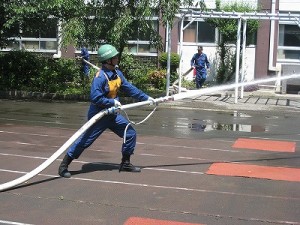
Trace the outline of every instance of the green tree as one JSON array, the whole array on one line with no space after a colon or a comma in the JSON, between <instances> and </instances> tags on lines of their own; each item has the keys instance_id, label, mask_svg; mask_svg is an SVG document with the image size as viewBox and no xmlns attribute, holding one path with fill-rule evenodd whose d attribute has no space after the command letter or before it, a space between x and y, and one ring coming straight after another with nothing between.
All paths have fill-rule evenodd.
<instances>
[{"instance_id":1,"label":"green tree","mask_svg":"<svg viewBox=\"0 0 300 225\"><path fill-rule=\"evenodd\" d=\"M109 1L106 0L102 1L93 1L89 3L82 8L83 15L80 17L74 17L64 21L64 43L74 43L80 46L88 46L96 48L104 42L110 43L114 45L122 52L129 39L139 39L143 40L144 36L150 36L150 40L153 45L159 46L160 42L160 37L158 36L154 26L147 18L151 18L155 15L158 15L158 12L152 9L148 3L149 1L144 0L140 1L128 0L129 1L111 0Z\"/></svg>"},{"instance_id":2,"label":"green tree","mask_svg":"<svg viewBox=\"0 0 300 225\"><path fill-rule=\"evenodd\" d=\"M41 27L45 27L49 21L49 17L50 17L56 20L61 19L68 21L72 18L83 16L81 14L81 9L86 6L83 1L79 0L57 0L51 1L27 0L4 0L0 7L0 30L1 34L0 43L0 48L5 47L10 37L17 37L22 36L22 32L30 30L31 33L35 33L39 32Z\"/></svg>"},{"instance_id":3,"label":"green tree","mask_svg":"<svg viewBox=\"0 0 300 225\"><path fill-rule=\"evenodd\" d=\"M87 46L96 48L104 42L110 43L116 46L122 52L129 39L138 39L143 40L144 37L150 37L151 44L161 49L163 45L159 34L149 19L161 15L161 23L165 25L169 21L171 25L174 18L181 4L188 6L192 5L193 0L185 0L181 1L175 0L124 0L126 1L116 0L90 1L86 4L81 0L56 0L50 1L30 0L4 0L4 3L0 9L1 17L5 17L3 24L0 24L1 36L6 40L11 35L7 31L17 24L21 29L23 25L38 30L41 26L45 26L50 15L51 16L62 22L63 34L63 45L73 44L79 46ZM0 47L5 46L0 43Z\"/></svg>"},{"instance_id":4,"label":"green tree","mask_svg":"<svg viewBox=\"0 0 300 225\"><path fill-rule=\"evenodd\" d=\"M10 37L12 37L17 36L19 32L15 30L11 24L10 17L13 15L11 11L9 10L10 0L3 0L1 4L0 5L0 49L6 46L7 46Z\"/></svg>"},{"instance_id":5,"label":"green tree","mask_svg":"<svg viewBox=\"0 0 300 225\"><path fill-rule=\"evenodd\" d=\"M72 18L66 22L64 31L66 43L76 43L79 45L88 45L92 47L97 47L103 42L107 42L116 46L120 51L122 53L128 41L137 39L142 40L147 38L152 46L156 47L161 51L163 47L162 38L157 30L158 24L154 27L151 18L160 16L160 21L165 27L167 23L172 24L181 4L188 6L193 4L193 0L185 0L181 1L175 0L124 0L126 1L115 0L103 1L93 1L86 5L84 10L86 15L91 15L90 19L89 17Z\"/></svg>"},{"instance_id":6,"label":"green tree","mask_svg":"<svg viewBox=\"0 0 300 225\"><path fill-rule=\"evenodd\" d=\"M220 61L217 70L217 74L216 79L218 83L222 83L227 82L232 80L234 76L236 63L236 54L232 52L232 48L228 45L231 43L235 43L237 36L237 23L238 23L237 19L229 19L216 18L212 19L206 19L206 21L214 26L220 31L221 37L219 41L217 50L219 57ZM228 4L221 4L221 0L216 0L216 11L239 12L253 12L259 10L250 4L245 2L236 2ZM259 26L259 20L247 20L247 44L249 44L257 30Z\"/></svg>"}]
</instances>

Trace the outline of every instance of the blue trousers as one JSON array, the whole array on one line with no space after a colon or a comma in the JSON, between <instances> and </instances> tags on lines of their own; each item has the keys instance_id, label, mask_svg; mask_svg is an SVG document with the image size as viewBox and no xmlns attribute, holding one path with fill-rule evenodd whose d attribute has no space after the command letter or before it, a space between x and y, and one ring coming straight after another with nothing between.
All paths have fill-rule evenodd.
<instances>
[{"instance_id":1,"label":"blue trousers","mask_svg":"<svg viewBox=\"0 0 300 225\"><path fill-rule=\"evenodd\" d=\"M206 79L206 72L198 72L197 70L195 82L196 82L196 87L197 89L202 88L203 85Z\"/></svg>"},{"instance_id":2,"label":"blue trousers","mask_svg":"<svg viewBox=\"0 0 300 225\"><path fill-rule=\"evenodd\" d=\"M88 129L85 133L81 135L69 149L67 153L71 158L76 159L82 154L82 152L92 144L107 128L109 129L122 138L124 136L124 132L126 127L129 122L121 115L117 114L118 115L109 115L104 117L98 121ZM134 128L130 125L129 125L126 132L126 139L125 144L123 141L122 148L122 154L129 155L133 154L136 143L136 132Z\"/></svg>"}]
</instances>

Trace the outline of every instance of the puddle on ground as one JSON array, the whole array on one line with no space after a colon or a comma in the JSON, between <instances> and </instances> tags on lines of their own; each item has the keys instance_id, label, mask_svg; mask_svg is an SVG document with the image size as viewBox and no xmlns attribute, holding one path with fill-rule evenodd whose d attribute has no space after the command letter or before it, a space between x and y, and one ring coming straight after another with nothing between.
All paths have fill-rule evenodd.
<instances>
[{"instance_id":1,"label":"puddle on ground","mask_svg":"<svg viewBox=\"0 0 300 225\"><path fill-rule=\"evenodd\" d=\"M193 119L191 120L187 118L178 118L172 123L164 122L160 124L161 128L172 128L172 127L178 131L185 133L189 131L205 132L214 131L229 131L250 132L268 132L269 130L269 126L254 125L250 124L238 123L230 123L230 124L219 122L212 120L205 120ZM246 113L245 115L241 115L244 116L248 116Z\"/></svg>"},{"instance_id":2,"label":"puddle on ground","mask_svg":"<svg viewBox=\"0 0 300 225\"><path fill-rule=\"evenodd\" d=\"M234 117L245 118L247 118L254 117L249 114L244 113L235 111L234 112L229 114L230 115ZM229 115L227 114L229 113L221 112L217 112L217 114L223 114L226 115L224 114Z\"/></svg>"},{"instance_id":3,"label":"puddle on ground","mask_svg":"<svg viewBox=\"0 0 300 225\"><path fill-rule=\"evenodd\" d=\"M265 127L260 126L258 125L238 124L225 124L214 122L212 123L205 124L201 123L192 123L188 124L188 128L195 131L205 132L218 130L223 131L231 131L250 132L265 132L269 130Z\"/></svg>"},{"instance_id":4,"label":"puddle on ground","mask_svg":"<svg viewBox=\"0 0 300 225\"><path fill-rule=\"evenodd\" d=\"M248 114L235 111L231 114L230 113L231 116L236 117L243 118L247 118L252 117L252 116Z\"/></svg>"},{"instance_id":5,"label":"puddle on ground","mask_svg":"<svg viewBox=\"0 0 300 225\"><path fill-rule=\"evenodd\" d=\"M63 118L63 117L55 113L43 113L42 112L41 117L52 118Z\"/></svg>"},{"instance_id":6,"label":"puddle on ground","mask_svg":"<svg viewBox=\"0 0 300 225\"><path fill-rule=\"evenodd\" d=\"M270 116L266 115L265 118L268 119L278 119L280 117L278 116L272 116L274 115Z\"/></svg>"}]
</instances>

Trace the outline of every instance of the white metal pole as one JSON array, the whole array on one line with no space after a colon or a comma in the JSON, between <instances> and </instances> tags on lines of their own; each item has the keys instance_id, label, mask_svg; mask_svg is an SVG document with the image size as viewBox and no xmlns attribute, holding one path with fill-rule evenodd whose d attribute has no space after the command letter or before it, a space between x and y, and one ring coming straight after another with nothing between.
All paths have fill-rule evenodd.
<instances>
[{"instance_id":1,"label":"white metal pole","mask_svg":"<svg viewBox=\"0 0 300 225\"><path fill-rule=\"evenodd\" d=\"M246 49L246 32L247 24L247 20L245 20L247 19L243 20L243 40L242 47L243 45L242 50L242 65L241 78L241 82L244 82L245 80L245 59L246 51L245 53ZM243 98L244 96L244 86L241 86L241 89L240 98Z\"/></svg>"},{"instance_id":2,"label":"white metal pole","mask_svg":"<svg viewBox=\"0 0 300 225\"><path fill-rule=\"evenodd\" d=\"M168 35L168 43L167 60L167 69L166 86L166 96L169 96L169 92L170 80L170 69L171 61L170 63L171 57L171 27L172 26L168 25L168 31L167 29Z\"/></svg>"},{"instance_id":3,"label":"white metal pole","mask_svg":"<svg viewBox=\"0 0 300 225\"><path fill-rule=\"evenodd\" d=\"M239 102L238 101L238 91L239 75L239 63L240 51L240 47L241 31L241 20L243 19L239 18L238 21L237 37L236 48L236 65L235 84L236 84L235 91L235 103Z\"/></svg>"},{"instance_id":4,"label":"white metal pole","mask_svg":"<svg viewBox=\"0 0 300 225\"><path fill-rule=\"evenodd\" d=\"M295 17L295 22L298 26L300 29L300 18Z\"/></svg>"},{"instance_id":5,"label":"white metal pole","mask_svg":"<svg viewBox=\"0 0 300 225\"><path fill-rule=\"evenodd\" d=\"M276 67L273 66L274 55L274 51L275 33L275 20L271 20L270 31L269 51L269 57L268 70L272 71L276 71ZM271 13L274 14L275 14L276 6L276 0L272 0L271 7Z\"/></svg>"},{"instance_id":6,"label":"white metal pole","mask_svg":"<svg viewBox=\"0 0 300 225\"><path fill-rule=\"evenodd\" d=\"M202 12L189 10L189 11L180 9L181 14L182 13L186 13L187 18L188 17L199 18L212 18L237 19L242 18L246 19L265 20L270 20L291 21L297 21L297 20L300 16L300 14L290 13L272 13L266 12L262 13L256 12L226 12L224 11L220 12L214 11Z\"/></svg>"},{"instance_id":7,"label":"white metal pole","mask_svg":"<svg viewBox=\"0 0 300 225\"><path fill-rule=\"evenodd\" d=\"M53 58L61 58L61 54L62 54L61 50L62 40L62 22L60 19L58 22L57 40L57 53L53 55Z\"/></svg>"},{"instance_id":8,"label":"white metal pole","mask_svg":"<svg viewBox=\"0 0 300 225\"><path fill-rule=\"evenodd\" d=\"M182 80L182 69L183 59L182 54L183 54L182 50L183 40L183 31L184 19L183 17L181 21L180 36L180 43L179 52L180 57L179 72L179 85L178 83L179 87L178 91L179 93L181 92Z\"/></svg>"},{"instance_id":9,"label":"white metal pole","mask_svg":"<svg viewBox=\"0 0 300 225\"><path fill-rule=\"evenodd\" d=\"M166 54L168 52L168 48L169 36L168 29L169 31L169 25L167 22L166 29L166 37L165 50Z\"/></svg>"}]
</instances>

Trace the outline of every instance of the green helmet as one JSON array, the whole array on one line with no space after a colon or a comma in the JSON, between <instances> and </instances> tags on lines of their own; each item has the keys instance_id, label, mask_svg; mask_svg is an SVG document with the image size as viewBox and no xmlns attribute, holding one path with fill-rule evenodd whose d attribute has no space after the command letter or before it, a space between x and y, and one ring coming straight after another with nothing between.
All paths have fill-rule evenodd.
<instances>
[{"instance_id":1,"label":"green helmet","mask_svg":"<svg viewBox=\"0 0 300 225\"><path fill-rule=\"evenodd\" d=\"M103 45L98 49L99 62L103 62L119 54L119 53L114 46L107 44Z\"/></svg>"}]
</instances>

